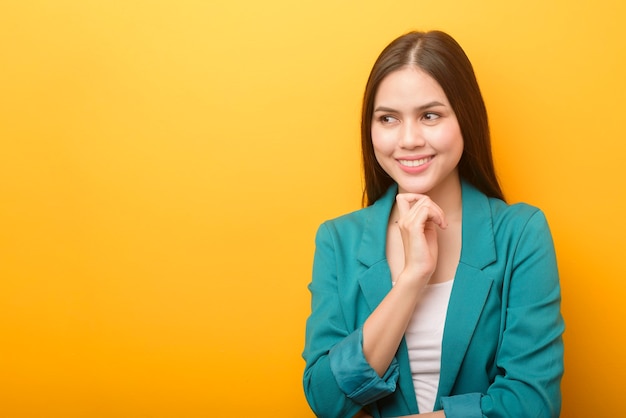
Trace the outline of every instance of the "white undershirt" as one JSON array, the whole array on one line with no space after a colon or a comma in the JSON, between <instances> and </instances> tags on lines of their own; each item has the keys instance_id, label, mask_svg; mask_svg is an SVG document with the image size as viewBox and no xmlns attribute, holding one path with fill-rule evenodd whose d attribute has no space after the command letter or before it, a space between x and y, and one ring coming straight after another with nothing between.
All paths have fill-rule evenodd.
<instances>
[{"instance_id":1,"label":"white undershirt","mask_svg":"<svg viewBox=\"0 0 626 418\"><path fill-rule=\"evenodd\" d=\"M433 411L439 383L441 362L442 341L447 309L452 288L453 279L445 282L428 285L424 289L423 293L410 321L405 334L415 392L420 413Z\"/></svg>"}]
</instances>

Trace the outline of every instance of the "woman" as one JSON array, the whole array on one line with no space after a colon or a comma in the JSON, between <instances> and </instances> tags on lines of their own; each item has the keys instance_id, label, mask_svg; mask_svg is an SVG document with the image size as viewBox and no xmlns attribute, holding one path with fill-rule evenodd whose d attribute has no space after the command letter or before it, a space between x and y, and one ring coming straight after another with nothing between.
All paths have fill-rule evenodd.
<instances>
[{"instance_id":1,"label":"woman","mask_svg":"<svg viewBox=\"0 0 626 418\"><path fill-rule=\"evenodd\" d=\"M381 54L373 67L365 91L362 116L362 146L365 180L364 209L324 223L318 230L312 280L312 312L307 322L304 382L305 394L314 412L320 417L405 416L421 413L435 417L548 417L560 415L560 383L563 372L563 321L560 312L560 288L552 239L543 212L526 204L506 205L493 166L486 109L470 62L459 45L448 34L437 32L411 32L393 41Z\"/></svg>"}]
</instances>

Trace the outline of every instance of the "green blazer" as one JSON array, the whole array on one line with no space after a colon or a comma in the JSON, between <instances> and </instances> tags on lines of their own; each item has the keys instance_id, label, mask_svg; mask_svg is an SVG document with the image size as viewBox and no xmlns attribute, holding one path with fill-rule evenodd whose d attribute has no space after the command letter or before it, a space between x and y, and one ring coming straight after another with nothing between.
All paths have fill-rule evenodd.
<instances>
[{"instance_id":1,"label":"green blazer","mask_svg":"<svg viewBox=\"0 0 626 418\"><path fill-rule=\"evenodd\" d=\"M462 248L450 298L442 344L441 375L435 408L445 410L447 417L555 417L559 415L561 403L560 384L563 371L563 341L564 324L560 311L560 287L552 238L545 217L540 210L525 204L508 205L500 200L489 198L464 181L462 187L463 222L462 229ZM398 186L393 186L374 205L323 223L318 230L312 280L309 287L312 297L312 310L306 326L304 387L307 400L318 417L351 417L364 407L375 417L390 417L418 413L406 343L402 342L387 372L381 377L369 366L362 352L362 327L366 319L391 289L391 278L385 252L387 224Z\"/></svg>"}]
</instances>

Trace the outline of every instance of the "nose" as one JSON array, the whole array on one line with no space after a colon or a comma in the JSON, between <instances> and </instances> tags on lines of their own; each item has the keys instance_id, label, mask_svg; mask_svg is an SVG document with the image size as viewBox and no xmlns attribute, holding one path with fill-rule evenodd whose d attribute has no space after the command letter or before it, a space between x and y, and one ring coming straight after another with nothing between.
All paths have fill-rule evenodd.
<instances>
[{"instance_id":1,"label":"nose","mask_svg":"<svg viewBox=\"0 0 626 418\"><path fill-rule=\"evenodd\" d=\"M425 140L423 136L423 132L418 123L410 121L412 122L407 122L403 125L403 129L401 133L400 146L403 148L411 149L419 147L424 146Z\"/></svg>"}]
</instances>

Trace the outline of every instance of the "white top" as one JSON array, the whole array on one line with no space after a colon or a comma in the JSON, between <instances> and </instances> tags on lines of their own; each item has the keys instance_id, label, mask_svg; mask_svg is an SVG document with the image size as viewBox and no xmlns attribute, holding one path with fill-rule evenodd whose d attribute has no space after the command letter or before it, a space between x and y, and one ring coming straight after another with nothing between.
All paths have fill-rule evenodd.
<instances>
[{"instance_id":1,"label":"white top","mask_svg":"<svg viewBox=\"0 0 626 418\"><path fill-rule=\"evenodd\" d=\"M420 413L433 411L439 383L441 363L442 340L447 310L453 283L453 279L445 282L427 285L424 290L407 328L405 335L416 397Z\"/></svg>"}]
</instances>

